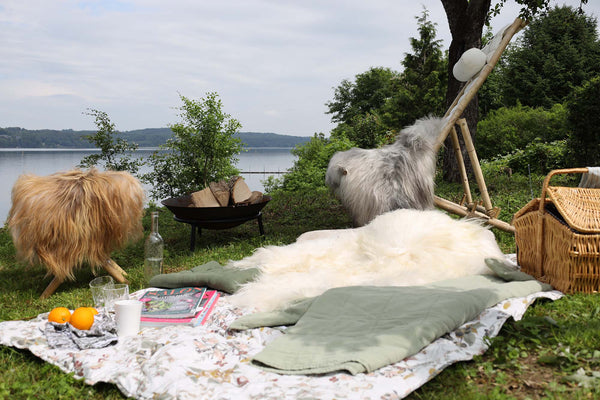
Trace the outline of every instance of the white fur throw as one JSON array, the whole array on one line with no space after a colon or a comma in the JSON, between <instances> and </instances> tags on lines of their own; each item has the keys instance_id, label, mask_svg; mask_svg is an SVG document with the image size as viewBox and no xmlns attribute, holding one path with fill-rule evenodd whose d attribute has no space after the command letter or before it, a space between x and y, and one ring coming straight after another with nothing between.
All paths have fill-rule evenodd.
<instances>
[{"instance_id":1,"label":"white fur throw","mask_svg":"<svg viewBox=\"0 0 600 400\"><path fill-rule=\"evenodd\" d=\"M239 261L232 261L226 266L232 268L258 268L262 271L257 279L246 284L230 298L235 305L255 307L262 312L285 307L295 300L316 296L333 287L361 285L386 286L401 286L420 285L442 280L470 275L492 273L485 263L485 257L503 257L492 232L485 228L480 221L454 219L439 210L425 210L400 209L380 215L367 225L352 229L309 232L300 236L295 243L284 246L268 246L257 249L254 254Z\"/></svg>"}]
</instances>

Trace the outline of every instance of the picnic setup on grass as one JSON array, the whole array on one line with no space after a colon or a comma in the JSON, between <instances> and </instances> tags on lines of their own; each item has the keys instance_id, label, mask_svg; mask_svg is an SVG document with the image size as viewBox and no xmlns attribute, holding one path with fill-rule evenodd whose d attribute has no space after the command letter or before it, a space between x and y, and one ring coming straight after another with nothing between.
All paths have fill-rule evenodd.
<instances>
[{"instance_id":1,"label":"picnic setup on grass","mask_svg":"<svg viewBox=\"0 0 600 400\"><path fill-rule=\"evenodd\" d=\"M513 37L526 24L519 18L493 37L484 48L467 50L454 68L455 77L466 84L443 118L426 116L401 131L395 143L372 150L355 149L337 153L330 160L325 181L354 220L354 228L305 232L289 245L259 247L249 256L223 265L214 260L179 272L165 273L158 262L153 270L149 264L147 287L130 294L126 272L111 259L111 253L132 238L140 238L144 191L137 180L126 172L74 171L43 177L24 175L15 183L8 223L16 249L23 260L44 265L53 279L40 297L50 297L81 263L107 272L89 283L95 307L52 310L33 319L0 322L0 344L26 350L91 385L100 382L114 383L124 395L139 399L402 398L428 382L448 366L484 353L509 317L519 320L536 299L556 300L570 293L600 290L600 172L593 167L552 170L544 182L540 197L523 206L510 224L498 219L499 210L492 204L463 113ZM271 198L249 189L237 178L227 182L218 182L201 192L163 202L180 222L191 225L191 251L200 229L226 229L256 219L263 234L261 211ZM464 200L459 204L434 196L435 156L448 134L452 138L463 178ZM474 201L458 143L458 130L464 139L482 202ZM502 254L491 228L515 233L517 254ZM583 174L580 187L553 187L551 178L558 174ZM394 156L403 171L385 171L384 160ZM155 232L157 255L158 260L164 244Z\"/></svg>"}]
</instances>

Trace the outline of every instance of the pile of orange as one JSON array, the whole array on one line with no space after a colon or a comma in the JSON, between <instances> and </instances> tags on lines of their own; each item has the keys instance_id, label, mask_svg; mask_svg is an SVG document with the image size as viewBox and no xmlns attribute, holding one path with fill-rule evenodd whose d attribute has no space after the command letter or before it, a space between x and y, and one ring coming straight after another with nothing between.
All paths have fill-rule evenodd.
<instances>
[{"instance_id":1,"label":"pile of orange","mask_svg":"<svg viewBox=\"0 0 600 400\"><path fill-rule=\"evenodd\" d=\"M98 312L94 307L80 307L76 309L71 313L69 309L65 307L56 307L49 312L48 319L49 321L59 323L69 323L74 327L81 330L86 330L90 329L94 322L95 316Z\"/></svg>"}]
</instances>

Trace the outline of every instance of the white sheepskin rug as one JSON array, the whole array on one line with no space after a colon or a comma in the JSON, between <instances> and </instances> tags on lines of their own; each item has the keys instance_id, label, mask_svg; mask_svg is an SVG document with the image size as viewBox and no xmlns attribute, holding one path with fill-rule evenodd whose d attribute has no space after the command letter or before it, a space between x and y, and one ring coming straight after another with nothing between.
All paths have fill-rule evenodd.
<instances>
[{"instance_id":1,"label":"white sheepskin rug","mask_svg":"<svg viewBox=\"0 0 600 400\"><path fill-rule=\"evenodd\" d=\"M487 257L503 258L503 254L496 243L493 233L479 221L465 219L457 220L440 211L434 210L425 211L408 209L400 209L380 215L365 226L352 229L307 232L299 237L296 242L283 246L268 246L257 249L254 254L241 260L228 262L227 268L259 268L261 273L257 279L246 284L230 298L234 305L255 307L260 311L268 311L288 306L292 302L303 298L316 296L333 287L364 285L379 286L405 286L420 285L442 280L477 274L493 274L484 262Z\"/></svg>"}]
</instances>

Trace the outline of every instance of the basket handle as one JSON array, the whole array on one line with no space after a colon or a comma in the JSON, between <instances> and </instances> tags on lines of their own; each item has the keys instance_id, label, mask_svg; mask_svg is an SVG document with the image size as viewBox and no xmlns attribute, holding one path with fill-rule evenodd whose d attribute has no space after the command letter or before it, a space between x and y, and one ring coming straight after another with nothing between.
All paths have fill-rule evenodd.
<instances>
[{"instance_id":1,"label":"basket handle","mask_svg":"<svg viewBox=\"0 0 600 400\"><path fill-rule=\"evenodd\" d=\"M538 258L536 268L536 276L541 277L544 275L543 268L543 263L545 255L544 252L543 240L544 236L544 215L545 201L551 177L559 174L582 173L587 173L589 168L572 168L570 169L562 169L552 170L546 177L543 183L542 190L540 198L539 211L538 210L539 216L538 220L539 225L537 230L538 236L536 239Z\"/></svg>"},{"instance_id":2,"label":"basket handle","mask_svg":"<svg viewBox=\"0 0 600 400\"><path fill-rule=\"evenodd\" d=\"M541 193L540 200L539 210L542 214L544 212L545 200L551 177L555 175L562 174L586 173L589 171L588 168L572 168L568 169L559 169L550 171L544 180Z\"/></svg>"}]
</instances>

